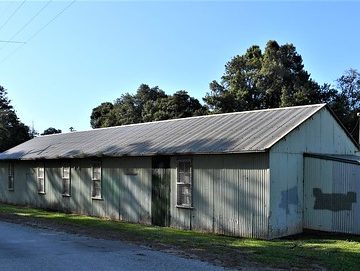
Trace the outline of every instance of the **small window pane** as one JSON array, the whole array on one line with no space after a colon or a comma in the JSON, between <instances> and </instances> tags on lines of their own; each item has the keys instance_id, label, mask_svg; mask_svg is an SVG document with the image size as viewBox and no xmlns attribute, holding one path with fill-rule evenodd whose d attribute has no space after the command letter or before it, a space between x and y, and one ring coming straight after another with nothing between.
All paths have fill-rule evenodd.
<instances>
[{"instance_id":1,"label":"small window pane","mask_svg":"<svg viewBox=\"0 0 360 271\"><path fill-rule=\"evenodd\" d=\"M186 160L182 161L178 161L178 169L177 190L177 205L181 206L190 207L192 206L192 180L191 165L191 161L189 160Z\"/></svg>"},{"instance_id":2,"label":"small window pane","mask_svg":"<svg viewBox=\"0 0 360 271\"><path fill-rule=\"evenodd\" d=\"M178 181L179 183L183 183L184 181L184 174L185 176L184 172L179 172L178 175Z\"/></svg>"},{"instance_id":3,"label":"small window pane","mask_svg":"<svg viewBox=\"0 0 360 271\"><path fill-rule=\"evenodd\" d=\"M191 189L190 185L186 185L180 184L178 186L178 201L177 203L178 205L182 205L191 206Z\"/></svg>"},{"instance_id":4,"label":"small window pane","mask_svg":"<svg viewBox=\"0 0 360 271\"><path fill-rule=\"evenodd\" d=\"M40 178L44 178L44 168L43 167L39 167L37 171L37 177Z\"/></svg>"},{"instance_id":5,"label":"small window pane","mask_svg":"<svg viewBox=\"0 0 360 271\"><path fill-rule=\"evenodd\" d=\"M45 171L43 165L42 167L38 167L37 170L37 184L38 192L41 193L45 193Z\"/></svg>"},{"instance_id":6,"label":"small window pane","mask_svg":"<svg viewBox=\"0 0 360 271\"><path fill-rule=\"evenodd\" d=\"M70 167L66 166L64 167L63 168L62 188L62 194L70 197L71 181Z\"/></svg>"},{"instance_id":7,"label":"small window pane","mask_svg":"<svg viewBox=\"0 0 360 271\"><path fill-rule=\"evenodd\" d=\"M70 180L68 179L63 179L63 195L70 195Z\"/></svg>"},{"instance_id":8,"label":"small window pane","mask_svg":"<svg viewBox=\"0 0 360 271\"><path fill-rule=\"evenodd\" d=\"M93 180L100 180L101 178L101 166L97 164L93 166L93 170L92 175Z\"/></svg>"},{"instance_id":9,"label":"small window pane","mask_svg":"<svg viewBox=\"0 0 360 271\"><path fill-rule=\"evenodd\" d=\"M69 179L70 177L70 167L63 167L63 178L65 178Z\"/></svg>"},{"instance_id":10,"label":"small window pane","mask_svg":"<svg viewBox=\"0 0 360 271\"><path fill-rule=\"evenodd\" d=\"M8 189L10 190L14 190L14 165L13 163L9 163L8 172Z\"/></svg>"},{"instance_id":11,"label":"small window pane","mask_svg":"<svg viewBox=\"0 0 360 271\"><path fill-rule=\"evenodd\" d=\"M38 182L37 183L38 187L38 191L39 193L43 193L45 192L45 188L44 179L42 178L38 178Z\"/></svg>"},{"instance_id":12,"label":"small window pane","mask_svg":"<svg viewBox=\"0 0 360 271\"><path fill-rule=\"evenodd\" d=\"M101 181L97 180L93 180L93 186L92 193L92 197L99 198L101 197Z\"/></svg>"},{"instance_id":13,"label":"small window pane","mask_svg":"<svg viewBox=\"0 0 360 271\"><path fill-rule=\"evenodd\" d=\"M101 163L99 162L95 162L92 167L92 197L95 198L101 198L102 194L101 189Z\"/></svg>"},{"instance_id":14,"label":"small window pane","mask_svg":"<svg viewBox=\"0 0 360 271\"><path fill-rule=\"evenodd\" d=\"M185 174L184 172L183 179L183 183L188 184L192 183L191 182L191 177L190 172L186 172Z\"/></svg>"},{"instance_id":15,"label":"small window pane","mask_svg":"<svg viewBox=\"0 0 360 271\"><path fill-rule=\"evenodd\" d=\"M184 165L184 172L189 173L191 172L191 166L190 162L185 162L183 163Z\"/></svg>"},{"instance_id":16,"label":"small window pane","mask_svg":"<svg viewBox=\"0 0 360 271\"><path fill-rule=\"evenodd\" d=\"M14 190L14 177L13 176L9 176L8 181L8 189L10 190Z\"/></svg>"}]
</instances>

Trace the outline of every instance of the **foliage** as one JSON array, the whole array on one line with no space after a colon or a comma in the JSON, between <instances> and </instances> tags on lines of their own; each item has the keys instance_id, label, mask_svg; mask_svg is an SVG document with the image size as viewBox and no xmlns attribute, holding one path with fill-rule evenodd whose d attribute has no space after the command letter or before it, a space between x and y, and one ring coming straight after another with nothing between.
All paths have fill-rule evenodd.
<instances>
[{"instance_id":1,"label":"foliage","mask_svg":"<svg viewBox=\"0 0 360 271\"><path fill-rule=\"evenodd\" d=\"M358 121L357 113L360 112L360 73L353 69L348 69L337 81L337 88L338 92L334 100L330 105L335 113L339 118L347 129L351 132L353 136L357 139L359 130L357 129Z\"/></svg>"},{"instance_id":2,"label":"foliage","mask_svg":"<svg viewBox=\"0 0 360 271\"><path fill-rule=\"evenodd\" d=\"M225 72L221 79L220 83L214 80L210 84L210 93L207 93L204 100L214 112L229 112L289 106L324 102L326 98L322 96L321 88L316 82L311 79L309 73L305 70L302 61L302 57L298 54L294 45L290 44L286 44L281 46L275 41L269 41L266 46L264 53L260 50L259 46L255 45L249 48L244 55L238 55L231 59L225 66Z\"/></svg>"},{"instance_id":3,"label":"foliage","mask_svg":"<svg viewBox=\"0 0 360 271\"><path fill-rule=\"evenodd\" d=\"M202 106L197 99L190 97L186 91L182 90L176 92L172 95L168 95L162 90L157 87L150 88L147 84L140 85L135 95L125 93L113 103L106 102L93 109L91 116L91 126L95 128L162 120L195 116L211 113L222 113L271 108L322 103L327 103L354 138L358 138L358 131L357 127L358 119L356 115L360 110L360 74L354 69L347 70L336 82L335 86L327 83L320 85L311 78L309 73L304 69L303 60L293 44L279 45L275 40L269 40L263 52L258 45L251 46L244 54L233 57L225 66L225 71L220 81L213 80L209 85L210 90L203 99L206 105Z\"/></svg>"},{"instance_id":4,"label":"foliage","mask_svg":"<svg viewBox=\"0 0 360 271\"><path fill-rule=\"evenodd\" d=\"M50 127L45 130L44 131L41 135L46 135L55 134L62 133L62 130L51 127Z\"/></svg>"},{"instance_id":5,"label":"foliage","mask_svg":"<svg viewBox=\"0 0 360 271\"><path fill-rule=\"evenodd\" d=\"M360 75L356 70L352 69L345 72L337 81L337 85L334 87L330 84L325 84L321 86L310 78L310 74L304 69L302 58L297 52L295 46L292 44L279 45L276 41L269 40L263 53L257 44L252 46L242 55L238 55L232 58L225 66L225 71L220 82L214 80L209 85L210 90L203 99L213 113L220 113L281 107L321 103L327 103L354 138L358 138L358 129L355 129L358 121L356 114L360 111Z\"/></svg>"},{"instance_id":6,"label":"foliage","mask_svg":"<svg viewBox=\"0 0 360 271\"><path fill-rule=\"evenodd\" d=\"M7 91L0 85L0 152L4 151L21 143L31 138L32 136L31 132L28 126L24 124L19 120L13 107L10 103L10 101L7 96Z\"/></svg>"},{"instance_id":7,"label":"foliage","mask_svg":"<svg viewBox=\"0 0 360 271\"><path fill-rule=\"evenodd\" d=\"M154 121L202 115L207 113L207 108L200 104L198 100L189 96L187 92L183 90L175 92L173 95L168 95L157 86L151 88L145 84L141 84L134 96L128 93L123 94L120 98L116 99L114 103L106 102L93 109L90 119L91 126L94 128L106 127Z\"/></svg>"},{"instance_id":8,"label":"foliage","mask_svg":"<svg viewBox=\"0 0 360 271\"><path fill-rule=\"evenodd\" d=\"M67 214L4 204L0 204L0 218L13 216L15 223L22 223L28 220L34 225L42 225L63 230L67 225L70 232L75 232L103 238L118 239L147 245L153 247L159 247L163 249L170 248L197 256L201 259L219 262L229 267L244 267L245 263L254 262L256 266L263 265L269 267L282 268L287 270L300 268L305 270L318 270L323 266L330 270L344 270L348 271L357 270L360 264L360 236L327 234L323 233L304 234L275 240L258 240L246 238L239 238L161 227L121 222L74 214Z\"/></svg>"}]
</instances>

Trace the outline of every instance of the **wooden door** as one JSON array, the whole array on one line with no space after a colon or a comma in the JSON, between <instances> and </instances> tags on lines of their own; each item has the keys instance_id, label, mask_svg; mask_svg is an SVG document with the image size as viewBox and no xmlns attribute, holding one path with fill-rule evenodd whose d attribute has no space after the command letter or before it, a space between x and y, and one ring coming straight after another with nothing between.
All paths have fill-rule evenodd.
<instances>
[{"instance_id":1,"label":"wooden door","mask_svg":"<svg viewBox=\"0 0 360 271\"><path fill-rule=\"evenodd\" d=\"M170 226L170 177L170 157L166 156L155 156L152 160L152 224L160 226Z\"/></svg>"}]
</instances>

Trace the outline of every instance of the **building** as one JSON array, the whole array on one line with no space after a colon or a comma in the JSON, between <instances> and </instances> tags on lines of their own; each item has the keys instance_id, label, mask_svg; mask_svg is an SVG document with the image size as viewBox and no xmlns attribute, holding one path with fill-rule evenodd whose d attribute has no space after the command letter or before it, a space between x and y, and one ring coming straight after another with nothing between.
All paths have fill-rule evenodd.
<instances>
[{"instance_id":1,"label":"building","mask_svg":"<svg viewBox=\"0 0 360 271\"><path fill-rule=\"evenodd\" d=\"M150 224L230 235L269 239L299 233L305 228L359 233L360 206L357 197L360 190L359 180L353 177L360 160L356 155L359 147L325 104L313 105L213 115L155 122L37 137L0 154L0 201L109 218L139 223ZM336 224L335 219L346 219L341 225Z\"/></svg>"}]
</instances>

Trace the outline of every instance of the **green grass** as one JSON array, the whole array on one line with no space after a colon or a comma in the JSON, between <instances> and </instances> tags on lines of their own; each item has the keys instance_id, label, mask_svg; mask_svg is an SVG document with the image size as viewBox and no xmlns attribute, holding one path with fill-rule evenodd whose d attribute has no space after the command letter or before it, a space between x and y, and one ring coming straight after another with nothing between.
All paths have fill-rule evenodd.
<instances>
[{"instance_id":1,"label":"green grass","mask_svg":"<svg viewBox=\"0 0 360 271\"><path fill-rule=\"evenodd\" d=\"M351 236L328 234L304 234L288 238L267 241L244 238L236 238L175 229L140 225L72 214L67 214L17 206L0 204L0 214L10 215L20 219L36 219L43 222L55 223L59 225L70 225L80 229L84 229L102 234L112 234L120 239L128 241L137 241L149 244L170 246L182 250L200 253L206 259L217 259L229 266L240 264L245 260L273 267L293 267L308 268L312 265L320 265L332 270L360 270L360 236Z\"/></svg>"}]
</instances>

